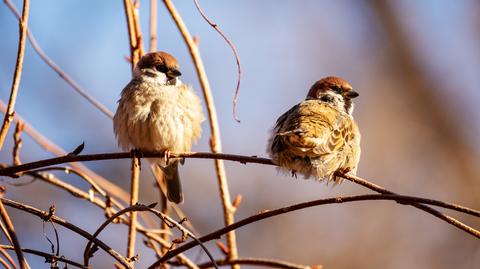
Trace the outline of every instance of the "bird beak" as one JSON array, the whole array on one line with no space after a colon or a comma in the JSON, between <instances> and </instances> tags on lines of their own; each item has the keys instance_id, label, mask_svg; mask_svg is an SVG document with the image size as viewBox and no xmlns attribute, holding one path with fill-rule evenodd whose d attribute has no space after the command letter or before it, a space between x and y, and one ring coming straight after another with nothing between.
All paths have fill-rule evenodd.
<instances>
[{"instance_id":1,"label":"bird beak","mask_svg":"<svg viewBox=\"0 0 480 269\"><path fill-rule=\"evenodd\" d=\"M167 76L173 78L177 78L175 77L181 76L181 72L180 71L176 69L171 69L173 70L169 70L167 73Z\"/></svg>"},{"instance_id":2,"label":"bird beak","mask_svg":"<svg viewBox=\"0 0 480 269\"><path fill-rule=\"evenodd\" d=\"M357 92L353 90L350 90L346 92L345 91L344 96L347 98L351 99L355 98L359 96L359 92L358 94Z\"/></svg>"}]
</instances>

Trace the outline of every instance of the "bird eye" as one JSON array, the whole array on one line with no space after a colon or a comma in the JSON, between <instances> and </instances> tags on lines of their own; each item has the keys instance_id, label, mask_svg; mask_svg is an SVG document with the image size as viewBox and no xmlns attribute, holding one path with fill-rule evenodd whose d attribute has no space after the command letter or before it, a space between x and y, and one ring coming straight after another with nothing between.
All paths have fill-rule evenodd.
<instances>
[{"instance_id":1,"label":"bird eye","mask_svg":"<svg viewBox=\"0 0 480 269\"><path fill-rule=\"evenodd\" d=\"M166 66L164 65L158 65L154 67L156 68L155 69L160 72L165 73L168 71Z\"/></svg>"},{"instance_id":2,"label":"bird eye","mask_svg":"<svg viewBox=\"0 0 480 269\"><path fill-rule=\"evenodd\" d=\"M330 95L328 94L324 95L322 95L319 99L324 102L332 102L334 98Z\"/></svg>"},{"instance_id":3,"label":"bird eye","mask_svg":"<svg viewBox=\"0 0 480 269\"><path fill-rule=\"evenodd\" d=\"M337 93L341 93L342 91L341 87L337 86L332 86L329 88L333 91Z\"/></svg>"}]
</instances>

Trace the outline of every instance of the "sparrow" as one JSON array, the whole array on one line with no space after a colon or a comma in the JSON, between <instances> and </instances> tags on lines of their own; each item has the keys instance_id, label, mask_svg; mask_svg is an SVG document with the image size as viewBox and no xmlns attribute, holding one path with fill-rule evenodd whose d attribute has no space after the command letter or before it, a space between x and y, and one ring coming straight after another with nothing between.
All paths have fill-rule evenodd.
<instances>
[{"instance_id":1,"label":"sparrow","mask_svg":"<svg viewBox=\"0 0 480 269\"><path fill-rule=\"evenodd\" d=\"M186 152L190 151L192 144L200 138L202 131L201 124L204 119L200 97L193 90L191 86L183 84L179 78L181 74L177 60L171 55L165 52L159 51L145 54L135 66L132 79L122 91L116 112L113 119L113 129L119 145L122 149L128 150L176 152ZM178 170L178 164L183 163L183 159L153 158L150 162L160 167L166 180L166 194L169 201L179 204L183 202L183 195Z\"/></svg>"},{"instance_id":2,"label":"sparrow","mask_svg":"<svg viewBox=\"0 0 480 269\"><path fill-rule=\"evenodd\" d=\"M305 100L296 105L279 117L269 139L267 150L272 160L276 164L284 171L291 171L294 176L298 173L303 174L306 179L312 176L318 180L325 180L329 182L339 183L343 180L335 176L336 171L355 174L360 157L360 134L359 129L352 115L354 107L352 100L360 95L353 90L349 83L339 77L329 76L315 82L308 92Z\"/></svg>"}]
</instances>

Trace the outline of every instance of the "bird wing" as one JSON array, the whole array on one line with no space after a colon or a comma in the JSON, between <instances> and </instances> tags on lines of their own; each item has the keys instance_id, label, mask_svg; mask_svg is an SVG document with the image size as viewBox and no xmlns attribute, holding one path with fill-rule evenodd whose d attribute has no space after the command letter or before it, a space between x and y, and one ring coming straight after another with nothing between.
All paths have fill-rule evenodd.
<instances>
[{"instance_id":1,"label":"bird wing","mask_svg":"<svg viewBox=\"0 0 480 269\"><path fill-rule=\"evenodd\" d=\"M275 135L272 145L272 151L281 150L288 150L301 156L317 157L339 151L343 147L353 138L353 122L351 118L348 114L341 112L329 105L313 100L307 100L293 107L279 118L274 129Z\"/></svg>"}]
</instances>

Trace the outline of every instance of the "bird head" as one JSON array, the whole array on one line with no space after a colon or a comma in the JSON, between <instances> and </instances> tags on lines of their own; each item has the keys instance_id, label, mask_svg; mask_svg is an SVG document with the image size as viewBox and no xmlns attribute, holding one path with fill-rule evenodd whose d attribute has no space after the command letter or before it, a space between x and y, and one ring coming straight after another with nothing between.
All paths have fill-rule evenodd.
<instances>
[{"instance_id":1,"label":"bird head","mask_svg":"<svg viewBox=\"0 0 480 269\"><path fill-rule=\"evenodd\" d=\"M328 103L340 110L343 110L350 115L353 111L353 104L352 99L358 97L359 95L352 87L348 82L338 77L333 76L329 76L322 79L314 83L310 89L307 95L306 100L319 100L323 102Z\"/></svg>"},{"instance_id":2,"label":"bird head","mask_svg":"<svg viewBox=\"0 0 480 269\"><path fill-rule=\"evenodd\" d=\"M173 56L168 53L161 51L157 51L159 52L154 52L145 54L139 61L136 66L135 71L135 75L151 77L161 84L164 85L177 85L177 77L181 75L181 74L177 60Z\"/></svg>"}]
</instances>

